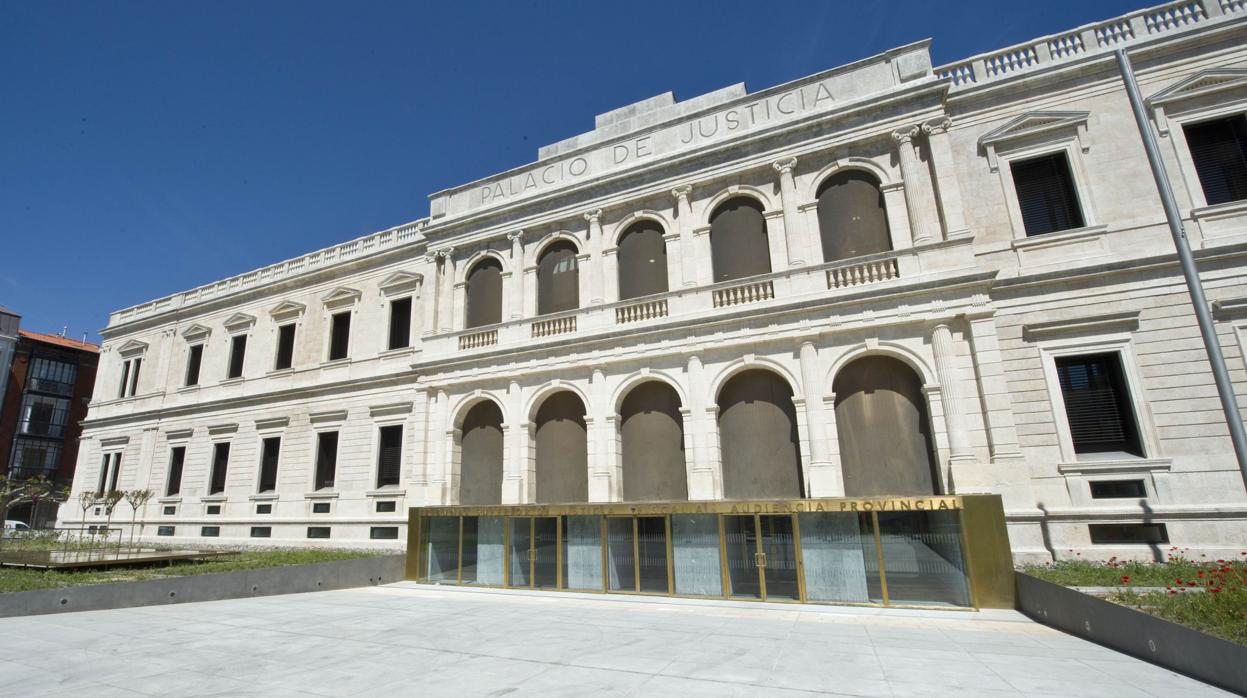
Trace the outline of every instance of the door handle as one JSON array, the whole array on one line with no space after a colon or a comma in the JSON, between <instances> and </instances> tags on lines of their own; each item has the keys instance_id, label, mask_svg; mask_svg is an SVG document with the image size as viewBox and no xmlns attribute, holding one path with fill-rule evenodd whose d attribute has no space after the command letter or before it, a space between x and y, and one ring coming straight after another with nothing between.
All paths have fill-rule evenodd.
<instances>
[{"instance_id":1,"label":"door handle","mask_svg":"<svg viewBox=\"0 0 1247 698\"><path fill-rule=\"evenodd\" d=\"M530 548L528 551L528 558L530 562L535 560L536 556L536 554L535 550Z\"/></svg>"},{"instance_id":2,"label":"door handle","mask_svg":"<svg viewBox=\"0 0 1247 698\"><path fill-rule=\"evenodd\" d=\"M756 552L754 555L755 559L755 563L757 567L761 568L765 568L767 565L767 560L765 552Z\"/></svg>"}]
</instances>

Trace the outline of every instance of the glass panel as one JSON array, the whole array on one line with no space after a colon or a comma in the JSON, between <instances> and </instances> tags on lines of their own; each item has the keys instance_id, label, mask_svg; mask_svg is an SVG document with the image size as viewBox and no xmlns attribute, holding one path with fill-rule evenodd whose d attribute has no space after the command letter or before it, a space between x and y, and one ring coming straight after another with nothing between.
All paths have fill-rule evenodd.
<instances>
[{"instance_id":1,"label":"glass panel","mask_svg":"<svg viewBox=\"0 0 1247 698\"><path fill-rule=\"evenodd\" d=\"M671 515L673 558L673 570L675 593L682 595L722 596L722 584L718 521L716 515Z\"/></svg>"},{"instance_id":2,"label":"glass panel","mask_svg":"<svg viewBox=\"0 0 1247 698\"><path fill-rule=\"evenodd\" d=\"M970 606L969 593L960 542L959 518L957 512L880 512L878 518L890 604L946 604L958 606Z\"/></svg>"},{"instance_id":3,"label":"glass panel","mask_svg":"<svg viewBox=\"0 0 1247 698\"><path fill-rule=\"evenodd\" d=\"M635 591L635 576L633 538L633 520L629 518L608 518L608 589L616 591Z\"/></svg>"},{"instance_id":4,"label":"glass panel","mask_svg":"<svg viewBox=\"0 0 1247 698\"><path fill-rule=\"evenodd\" d=\"M781 516L760 516L760 526L765 564L766 595L768 599L780 599L799 600L800 596L797 578L797 569L792 518L789 514Z\"/></svg>"},{"instance_id":5,"label":"glass panel","mask_svg":"<svg viewBox=\"0 0 1247 698\"><path fill-rule=\"evenodd\" d=\"M756 555L757 547L755 524L753 516L724 516L724 532L730 596L738 597L761 598L761 587Z\"/></svg>"},{"instance_id":6,"label":"glass panel","mask_svg":"<svg viewBox=\"0 0 1247 698\"><path fill-rule=\"evenodd\" d=\"M867 583L866 556L875 558L873 536L868 525L864 532L859 520L863 515L852 513L801 513L799 517L801 536L800 542L804 566L807 600L852 602L865 603L871 600Z\"/></svg>"},{"instance_id":7,"label":"glass panel","mask_svg":"<svg viewBox=\"0 0 1247 698\"><path fill-rule=\"evenodd\" d=\"M467 584L499 586L504 585L504 519L500 517L465 517L464 525L463 555L464 559L462 583ZM469 576L469 559L474 559L475 564L472 577ZM474 536L469 536L469 522L472 522Z\"/></svg>"},{"instance_id":8,"label":"glass panel","mask_svg":"<svg viewBox=\"0 0 1247 698\"><path fill-rule=\"evenodd\" d=\"M477 575L478 553L477 545L478 531L478 517L463 517L461 557L461 574L459 579L461 584L475 584Z\"/></svg>"},{"instance_id":9,"label":"glass panel","mask_svg":"<svg viewBox=\"0 0 1247 698\"><path fill-rule=\"evenodd\" d=\"M601 516L564 516L564 546L563 550L564 588L574 590L602 591L603 586Z\"/></svg>"},{"instance_id":10,"label":"glass panel","mask_svg":"<svg viewBox=\"0 0 1247 698\"><path fill-rule=\"evenodd\" d=\"M531 541L530 528L532 519L525 517L510 518L509 586L516 587L531 587L530 563Z\"/></svg>"},{"instance_id":11,"label":"glass panel","mask_svg":"<svg viewBox=\"0 0 1247 698\"><path fill-rule=\"evenodd\" d=\"M639 590L645 592L669 593L667 555L666 522L664 517L638 517L637 521L638 545Z\"/></svg>"},{"instance_id":12,"label":"glass panel","mask_svg":"<svg viewBox=\"0 0 1247 698\"><path fill-rule=\"evenodd\" d=\"M457 583L458 567L458 545L459 523L458 517L432 517L425 520L425 526L428 532L426 540L425 552L427 564L427 581Z\"/></svg>"},{"instance_id":13,"label":"glass panel","mask_svg":"<svg viewBox=\"0 0 1247 698\"><path fill-rule=\"evenodd\" d=\"M534 550L535 554L534 579L534 586L538 588L557 588L558 556L557 538L558 524L558 519L554 517L534 518Z\"/></svg>"}]
</instances>

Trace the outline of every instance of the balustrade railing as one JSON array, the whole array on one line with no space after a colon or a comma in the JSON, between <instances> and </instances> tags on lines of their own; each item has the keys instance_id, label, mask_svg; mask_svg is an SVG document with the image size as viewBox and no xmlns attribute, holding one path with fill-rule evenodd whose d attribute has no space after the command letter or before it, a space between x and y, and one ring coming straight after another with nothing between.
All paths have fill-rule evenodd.
<instances>
[{"instance_id":1,"label":"balustrade railing","mask_svg":"<svg viewBox=\"0 0 1247 698\"><path fill-rule=\"evenodd\" d=\"M836 289L867 284L899 278L899 271L896 257L831 268L826 271L828 289Z\"/></svg>"},{"instance_id":2,"label":"balustrade railing","mask_svg":"<svg viewBox=\"0 0 1247 698\"><path fill-rule=\"evenodd\" d=\"M464 350L496 345L498 342L498 331L494 329L459 336L459 349Z\"/></svg>"},{"instance_id":3,"label":"balustrade railing","mask_svg":"<svg viewBox=\"0 0 1247 698\"><path fill-rule=\"evenodd\" d=\"M753 303L774 298L774 285L772 280L766 280L713 290L713 307L718 308Z\"/></svg>"},{"instance_id":4,"label":"balustrade railing","mask_svg":"<svg viewBox=\"0 0 1247 698\"><path fill-rule=\"evenodd\" d=\"M576 316L567 316L546 320L536 321L532 323L532 337L535 338L565 334L575 332L577 327L577 320Z\"/></svg>"},{"instance_id":5,"label":"balustrade railing","mask_svg":"<svg viewBox=\"0 0 1247 698\"><path fill-rule=\"evenodd\" d=\"M616 324L623 324L665 317L668 315L668 302L665 298L656 300L646 301L616 308Z\"/></svg>"}]
</instances>

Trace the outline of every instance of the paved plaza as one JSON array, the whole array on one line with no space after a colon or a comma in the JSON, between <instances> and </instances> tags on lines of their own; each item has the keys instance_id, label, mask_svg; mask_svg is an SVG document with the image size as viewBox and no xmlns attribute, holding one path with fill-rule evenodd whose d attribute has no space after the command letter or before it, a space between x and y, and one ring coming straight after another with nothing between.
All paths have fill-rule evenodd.
<instances>
[{"instance_id":1,"label":"paved plaza","mask_svg":"<svg viewBox=\"0 0 1247 698\"><path fill-rule=\"evenodd\" d=\"M81 698L141 695L178 696L585 696L589 695L786 696L821 694L867 696L1208 696L1228 694L1163 669L1055 631L1009 611L949 612L870 609L444 588L399 583L381 587L170 606L0 619L0 696L71 695Z\"/></svg>"}]
</instances>

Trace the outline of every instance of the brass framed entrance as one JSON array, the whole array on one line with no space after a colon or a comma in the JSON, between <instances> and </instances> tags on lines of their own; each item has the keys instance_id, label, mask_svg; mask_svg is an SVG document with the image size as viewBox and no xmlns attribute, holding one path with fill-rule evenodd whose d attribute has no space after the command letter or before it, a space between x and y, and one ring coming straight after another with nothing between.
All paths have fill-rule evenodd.
<instances>
[{"instance_id":1,"label":"brass framed entrance","mask_svg":"<svg viewBox=\"0 0 1247 698\"><path fill-rule=\"evenodd\" d=\"M410 510L408 577L425 583L603 593L648 594L764 601L962 608L1012 606L1012 565L999 498L991 494L953 497L788 500L784 501L428 507Z\"/></svg>"}]
</instances>

